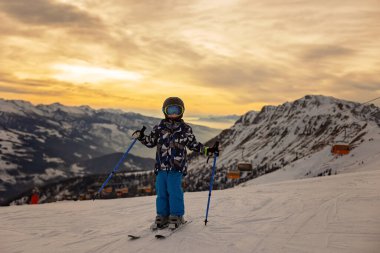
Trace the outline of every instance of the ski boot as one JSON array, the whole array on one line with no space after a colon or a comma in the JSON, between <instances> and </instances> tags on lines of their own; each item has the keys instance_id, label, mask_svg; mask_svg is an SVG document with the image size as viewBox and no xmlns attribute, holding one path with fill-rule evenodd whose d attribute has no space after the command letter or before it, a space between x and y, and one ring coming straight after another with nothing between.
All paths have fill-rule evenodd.
<instances>
[{"instance_id":1,"label":"ski boot","mask_svg":"<svg viewBox=\"0 0 380 253\"><path fill-rule=\"evenodd\" d=\"M167 216L163 216L157 215L154 223L152 224L151 229L152 230L162 229L168 226L168 218Z\"/></svg>"},{"instance_id":2,"label":"ski boot","mask_svg":"<svg viewBox=\"0 0 380 253\"><path fill-rule=\"evenodd\" d=\"M183 224L185 223L185 221L183 217L184 216L180 216L170 215L169 218L169 229L172 229L173 230L177 228Z\"/></svg>"}]
</instances>

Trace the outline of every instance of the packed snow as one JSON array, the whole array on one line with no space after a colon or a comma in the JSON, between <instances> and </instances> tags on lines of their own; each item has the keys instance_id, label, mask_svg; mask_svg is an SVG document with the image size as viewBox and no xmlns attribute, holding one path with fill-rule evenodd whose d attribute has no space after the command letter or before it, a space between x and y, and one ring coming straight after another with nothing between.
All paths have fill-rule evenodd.
<instances>
[{"instance_id":1,"label":"packed snow","mask_svg":"<svg viewBox=\"0 0 380 253\"><path fill-rule=\"evenodd\" d=\"M35 174L33 175L34 179L33 179L36 184L42 184L46 181L59 177L63 177L66 176L65 172L63 171L51 168L47 168L49 169L45 169L45 173L41 174Z\"/></svg>"},{"instance_id":2,"label":"packed snow","mask_svg":"<svg viewBox=\"0 0 380 253\"><path fill-rule=\"evenodd\" d=\"M82 158L82 154L78 153L79 152L74 152L74 156L79 157L77 158Z\"/></svg>"},{"instance_id":3,"label":"packed snow","mask_svg":"<svg viewBox=\"0 0 380 253\"><path fill-rule=\"evenodd\" d=\"M44 127L40 126L36 126L37 130L34 132L38 133L42 133L45 134L49 136L54 136L58 138L63 138L63 136L55 129L48 129Z\"/></svg>"},{"instance_id":4,"label":"packed snow","mask_svg":"<svg viewBox=\"0 0 380 253\"><path fill-rule=\"evenodd\" d=\"M327 146L320 151L296 161L278 170L260 177L250 182L255 184L260 183L276 182L288 180L315 177L327 170L331 169L331 174L337 174L354 172L359 171L368 171L380 169L380 136L377 129L372 129L373 134L370 131L369 135L375 137L370 140L363 141L363 143L356 148L350 151L350 154L342 156L338 155L338 156L331 154L331 147Z\"/></svg>"},{"instance_id":5,"label":"packed snow","mask_svg":"<svg viewBox=\"0 0 380 253\"><path fill-rule=\"evenodd\" d=\"M85 174L85 168L81 167L77 164L76 163L74 164L70 167L70 171L78 175L83 174Z\"/></svg>"},{"instance_id":6,"label":"packed snow","mask_svg":"<svg viewBox=\"0 0 380 253\"><path fill-rule=\"evenodd\" d=\"M7 100L0 98L0 107L2 111L6 111L14 114L21 115L28 115L26 114L32 112L34 113L38 113L38 112L30 102L19 100Z\"/></svg>"},{"instance_id":7,"label":"packed snow","mask_svg":"<svg viewBox=\"0 0 380 253\"><path fill-rule=\"evenodd\" d=\"M197 252L220 253L241 252L302 253L306 252L325 253L376 253L380 251L380 170L374 167L372 171L349 173L325 177L260 184L255 184L256 179L233 189L213 191L211 202L208 225L204 227L204 216L208 192L185 193L186 218L193 221L182 230L164 240L156 240L152 234L135 241L128 240L127 235L148 227L155 216L155 196L139 198L56 203L30 206L14 206L0 208L0 216L2 223L0 230L0 249L1 253L16 252L147 252L161 253L180 252Z\"/></svg>"},{"instance_id":8,"label":"packed snow","mask_svg":"<svg viewBox=\"0 0 380 253\"><path fill-rule=\"evenodd\" d=\"M8 131L2 130L0 130L0 148L2 153L5 154L12 154L15 152L14 145L17 144L22 145L22 143L19 139L17 134Z\"/></svg>"},{"instance_id":9,"label":"packed snow","mask_svg":"<svg viewBox=\"0 0 380 253\"><path fill-rule=\"evenodd\" d=\"M57 157L49 157L48 155L44 154L43 153L43 158L46 162L51 163L56 163L61 164L59 163L64 163L64 162L61 158Z\"/></svg>"}]
</instances>

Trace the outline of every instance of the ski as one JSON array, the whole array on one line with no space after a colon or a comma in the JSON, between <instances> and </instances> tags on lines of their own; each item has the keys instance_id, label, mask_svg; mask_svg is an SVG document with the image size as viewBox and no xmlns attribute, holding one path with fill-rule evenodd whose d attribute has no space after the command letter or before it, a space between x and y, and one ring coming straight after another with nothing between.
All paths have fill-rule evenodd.
<instances>
[{"instance_id":1,"label":"ski","mask_svg":"<svg viewBox=\"0 0 380 253\"><path fill-rule=\"evenodd\" d=\"M176 232L183 229L186 225L192 222L190 219L189 221L187 221L177 228L173 229L170 229L170 228L155 235L155 238L159 239L163 239L167 238Z\"/></svg>"},{"instance_id":2,"label":"ski","mask_svg":"<svg viewBox=\"0 0 380 253\"><path fill-rule=\"evenodd\" d=\"M136 240L146 236L150 234L156 230L146 229L145 229L141 231L136 233L130 234L128 234L128 238L131 240Z\"/></svg>"},{"instance_id":3,"label":"ski","mask_svg":"<svg viewBox=\"0 0 380 253\"><path fill-rule=\"evenodd\" d=\"M141 238L141 235L134 235L130 234L127 236L131 239L129 240L135 240Z\"/></svg>"},{"instance_id":4,"label":"ski","mask_svg":"<svg viewBox=\"0 0 380 253\"><path fill-rule=\"evenodd\" d=\"M151 234L152 233L167 228L167 226L160 228L154 228L153 225L149 228L145 228L142 230L138 232L132 234L128 234L128 238L131 240L136 240Z\"/></svg>"}]
</instances>

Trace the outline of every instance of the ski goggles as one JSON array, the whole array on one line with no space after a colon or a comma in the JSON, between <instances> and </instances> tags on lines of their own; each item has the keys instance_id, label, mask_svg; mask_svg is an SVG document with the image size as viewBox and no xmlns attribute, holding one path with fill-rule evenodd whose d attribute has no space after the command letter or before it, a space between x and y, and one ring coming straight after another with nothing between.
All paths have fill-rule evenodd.
<instances>
[{"instance_id":1,"label":"ski goggles","mask_svg":"<svg viewBox=\"0 0 380 253\"><path fill-rule=\"evenodd\" d=\"M184 111L183 107L179 105L170 105L163 108L163 112L167 115L182 115Z\"/></svg>"}]
</instances>

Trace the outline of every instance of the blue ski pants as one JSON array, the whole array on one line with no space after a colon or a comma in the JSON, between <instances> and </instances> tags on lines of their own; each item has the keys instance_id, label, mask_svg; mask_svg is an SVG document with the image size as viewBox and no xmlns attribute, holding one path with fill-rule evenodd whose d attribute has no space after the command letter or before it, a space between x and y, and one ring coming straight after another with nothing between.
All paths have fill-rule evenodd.
<instances>
[{"instance_id":1,"label":"blue ski pants","mask_svg":"<svg viewBox=\"0 0 380 253\"><path fill-rule=\"evenodd\" d=\"M156 207L157 215L166 216L173 215L180 216L184 216L184 196L182 188L182 172L172 170L174 171L159 171L156 177L156 191L157 195L156 200Z\"/></svg>"}]
</instances>

